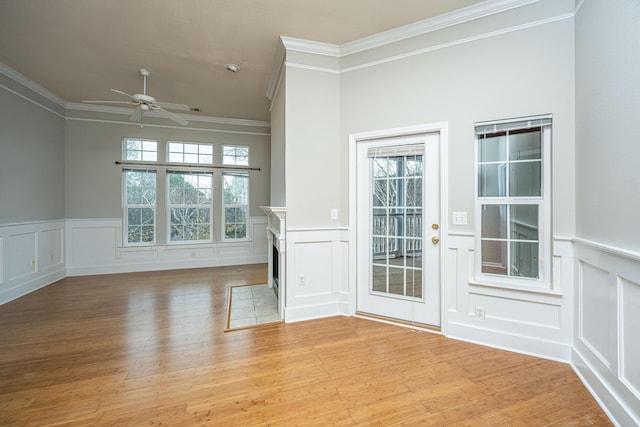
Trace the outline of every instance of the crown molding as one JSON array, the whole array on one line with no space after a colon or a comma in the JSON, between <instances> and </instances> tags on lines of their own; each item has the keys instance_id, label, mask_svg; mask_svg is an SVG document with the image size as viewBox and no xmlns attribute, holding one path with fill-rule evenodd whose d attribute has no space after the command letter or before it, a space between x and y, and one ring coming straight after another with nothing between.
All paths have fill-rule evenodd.
<instances>
[{"instance_id":1,"label":"crown molding","mask_svg":"<svg viewBox=\"0 0 640 427\"><path fill-rule=\"evenodd\" d=\"M0 74L2 74L26 88L49 100L59 106L64 108L66 104L66 101L57 95L40 85L29 79L25 76L0 61Z\"/></svg>"},{"instance_id":2,"label":"crown molding","mask_svg":"<svg viewBox=\"0 0 640 427\"><path fill-rule=\"evenodd\" d=\"M435 31L485 17L542 1L543 0L489 0L484 2L428 19L366 37L339 46L340 56L344 56L353 54Z\"/></svg>"},{"instance_id":3,"label":"crown molding","mask_svg":"<svg viewBox=\"0 0 640 427\"><path fill-rule=\"evenodd\" d=\"M244 119L227 118L208 116L192 115L172 113L191 122L196 122L216 124L239 126L257 127L270 128L270 122ZM74 103L68 102L65 106L67 110L91 112L107 114L126 115L130 116L135 110L131 108L117 107L84 103ZM144 113L144 116L158 118L167 118L161 113L149 111Z\"/></svg>"},{"instance_id":4,"label":"crown molding","mask_svg":"<svg viewBox=\"0 0 640 427\"><path fill-rule=\"evenodd\" d=\"M281 36L282 43L286 51L294 51L338 58L342 57L341 51L341 47L337 45L300 39Z\"/></svg>"}]
</instances>

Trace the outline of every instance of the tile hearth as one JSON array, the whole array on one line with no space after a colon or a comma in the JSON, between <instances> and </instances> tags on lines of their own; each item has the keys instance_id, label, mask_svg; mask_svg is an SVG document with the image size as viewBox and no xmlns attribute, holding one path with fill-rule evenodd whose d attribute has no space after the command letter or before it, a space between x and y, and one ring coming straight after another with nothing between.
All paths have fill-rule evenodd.
<instances>
[{"instance_id":1,"label":"tile hearth","mask_svg":"<svg viewBox=\"0 0 640 427\"><path fill-rule=\"evenodd\" d=\"M228 330L240 329L270 323L280 322L282 321L278 313L277 300L274 290L264 283L259 285L243 286L236 286L231 288L229 313Z\"/></svg>"}]
</instances>

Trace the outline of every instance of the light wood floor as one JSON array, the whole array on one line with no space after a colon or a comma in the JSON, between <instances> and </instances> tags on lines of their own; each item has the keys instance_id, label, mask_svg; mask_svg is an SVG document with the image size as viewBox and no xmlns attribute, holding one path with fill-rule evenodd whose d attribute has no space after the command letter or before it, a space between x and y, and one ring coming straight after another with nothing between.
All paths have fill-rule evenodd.
<instances>
[{"instance_id":1,"label":"light wood floor","mask_svg":"<svg viewBox=\"0 0 640 427\"><path fill-rule=\"evenodd\" d=\"M224 333L228 286L265 282L266 265L69 278L0 307L0 426L133 426L156 425L181 426L216 425L230 426L349 425L464 425L485 426L609 425L608 420L568 365L451 340L432 334L358 318L338 317Z\"/></svg>"}]
</instances>

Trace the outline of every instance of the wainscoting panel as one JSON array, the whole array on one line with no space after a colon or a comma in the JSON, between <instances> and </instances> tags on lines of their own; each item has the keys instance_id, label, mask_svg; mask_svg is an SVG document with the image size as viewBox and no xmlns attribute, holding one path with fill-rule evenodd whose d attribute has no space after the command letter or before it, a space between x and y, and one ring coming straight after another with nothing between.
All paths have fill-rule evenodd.
<instances>
[{"instance_id":1,"label":"wainscoting panel","mask_svg":"<svg viewBox=\"0 0 640 427\"><path fill-rule=\"evenodd\" d=\"M66 259L67 275L72 276L176 269L212 267L216 266L261 263L267 262L266 217L250 217L248 227L249 238L244 241L220 242L209 244L175 244L144 246L122 246L122 228L120 219L79 219L66 221L66 233L67 237Z\"/></svg>"},{"instance_id":2,"label":"wainscoting panel","mask_svg":"<svg viewBox=\"0 0 640 427\"><path fill-rule=\"evenodd\" d=\"M577 291L575 301L576 327L572 358L574 368L613 420L620 425L640 425L640 307L640 254L576 238L575 249Z\"/></svg>"},{"instance_id":3,"label":"wainscoting panel","mask_svg":"<svg viewBox=\"0 0 640 427\"><path fill-rule=\"evenodd\" d=\"M348 260L345 260L348 249L348 231L341 229L316 229L312 230L287 230L286 251L287 260L286 265L286 285L285 321L292 322L330 316L349 314L348 281Z\"/></svg>"},{"instance_id":4,"label":"wainscoting panel","mask_svg":"<svg viewBox=\"0 0 640 427\"><path fill-rule=\"evenodd\" d=\"M64 253L64 221L45 221L41 222L13 224L0 226L0 304L5 303L59 280L65 276Z\"/></svg>"},{"instance_id":5,"label":"wainscoting panel","mask_svg":"<svg viewBox=\"0 0 640 427\"><path fill-rule=\"evenodd\" d=\"M572 315L571 307L573 296L572 244L568 239L554 238L554 283L552 292L538 292L487 284L478 284L473 279L474 269L474 236L470 234L450 234L447 239L443 290L445 309L442 332L449 337L555 360L568 362L571 357Z\"/></svg>"}]
</instances>

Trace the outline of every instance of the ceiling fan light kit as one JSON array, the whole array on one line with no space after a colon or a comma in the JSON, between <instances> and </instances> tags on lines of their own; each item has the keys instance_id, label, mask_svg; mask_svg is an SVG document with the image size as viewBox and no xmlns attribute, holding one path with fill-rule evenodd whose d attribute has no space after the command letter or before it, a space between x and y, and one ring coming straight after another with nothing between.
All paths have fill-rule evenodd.
<instances>
[{"instance_id":1,"label":"ceiling fan light kit","mask_svg":"<svg viewBox=\"0 0 640 427\"><path fill-rule=\"evenodd\" d=\"M133 105L137 107L131 116L129 121L141 121L142 117L142 113L152 110L158 112L163 116L172 120L182 125L187 125L188 121L181 117L166 110L192 111L188 105L176 103L157 102L157 99L147 94L147 79L151 73L145 69L138 70L143 78L143 93L132 95L116 89L110 89L114 92L129 97L131 101L82 101L86 103L111 104L124 104Z\"/></svg>"}]
</instances>

